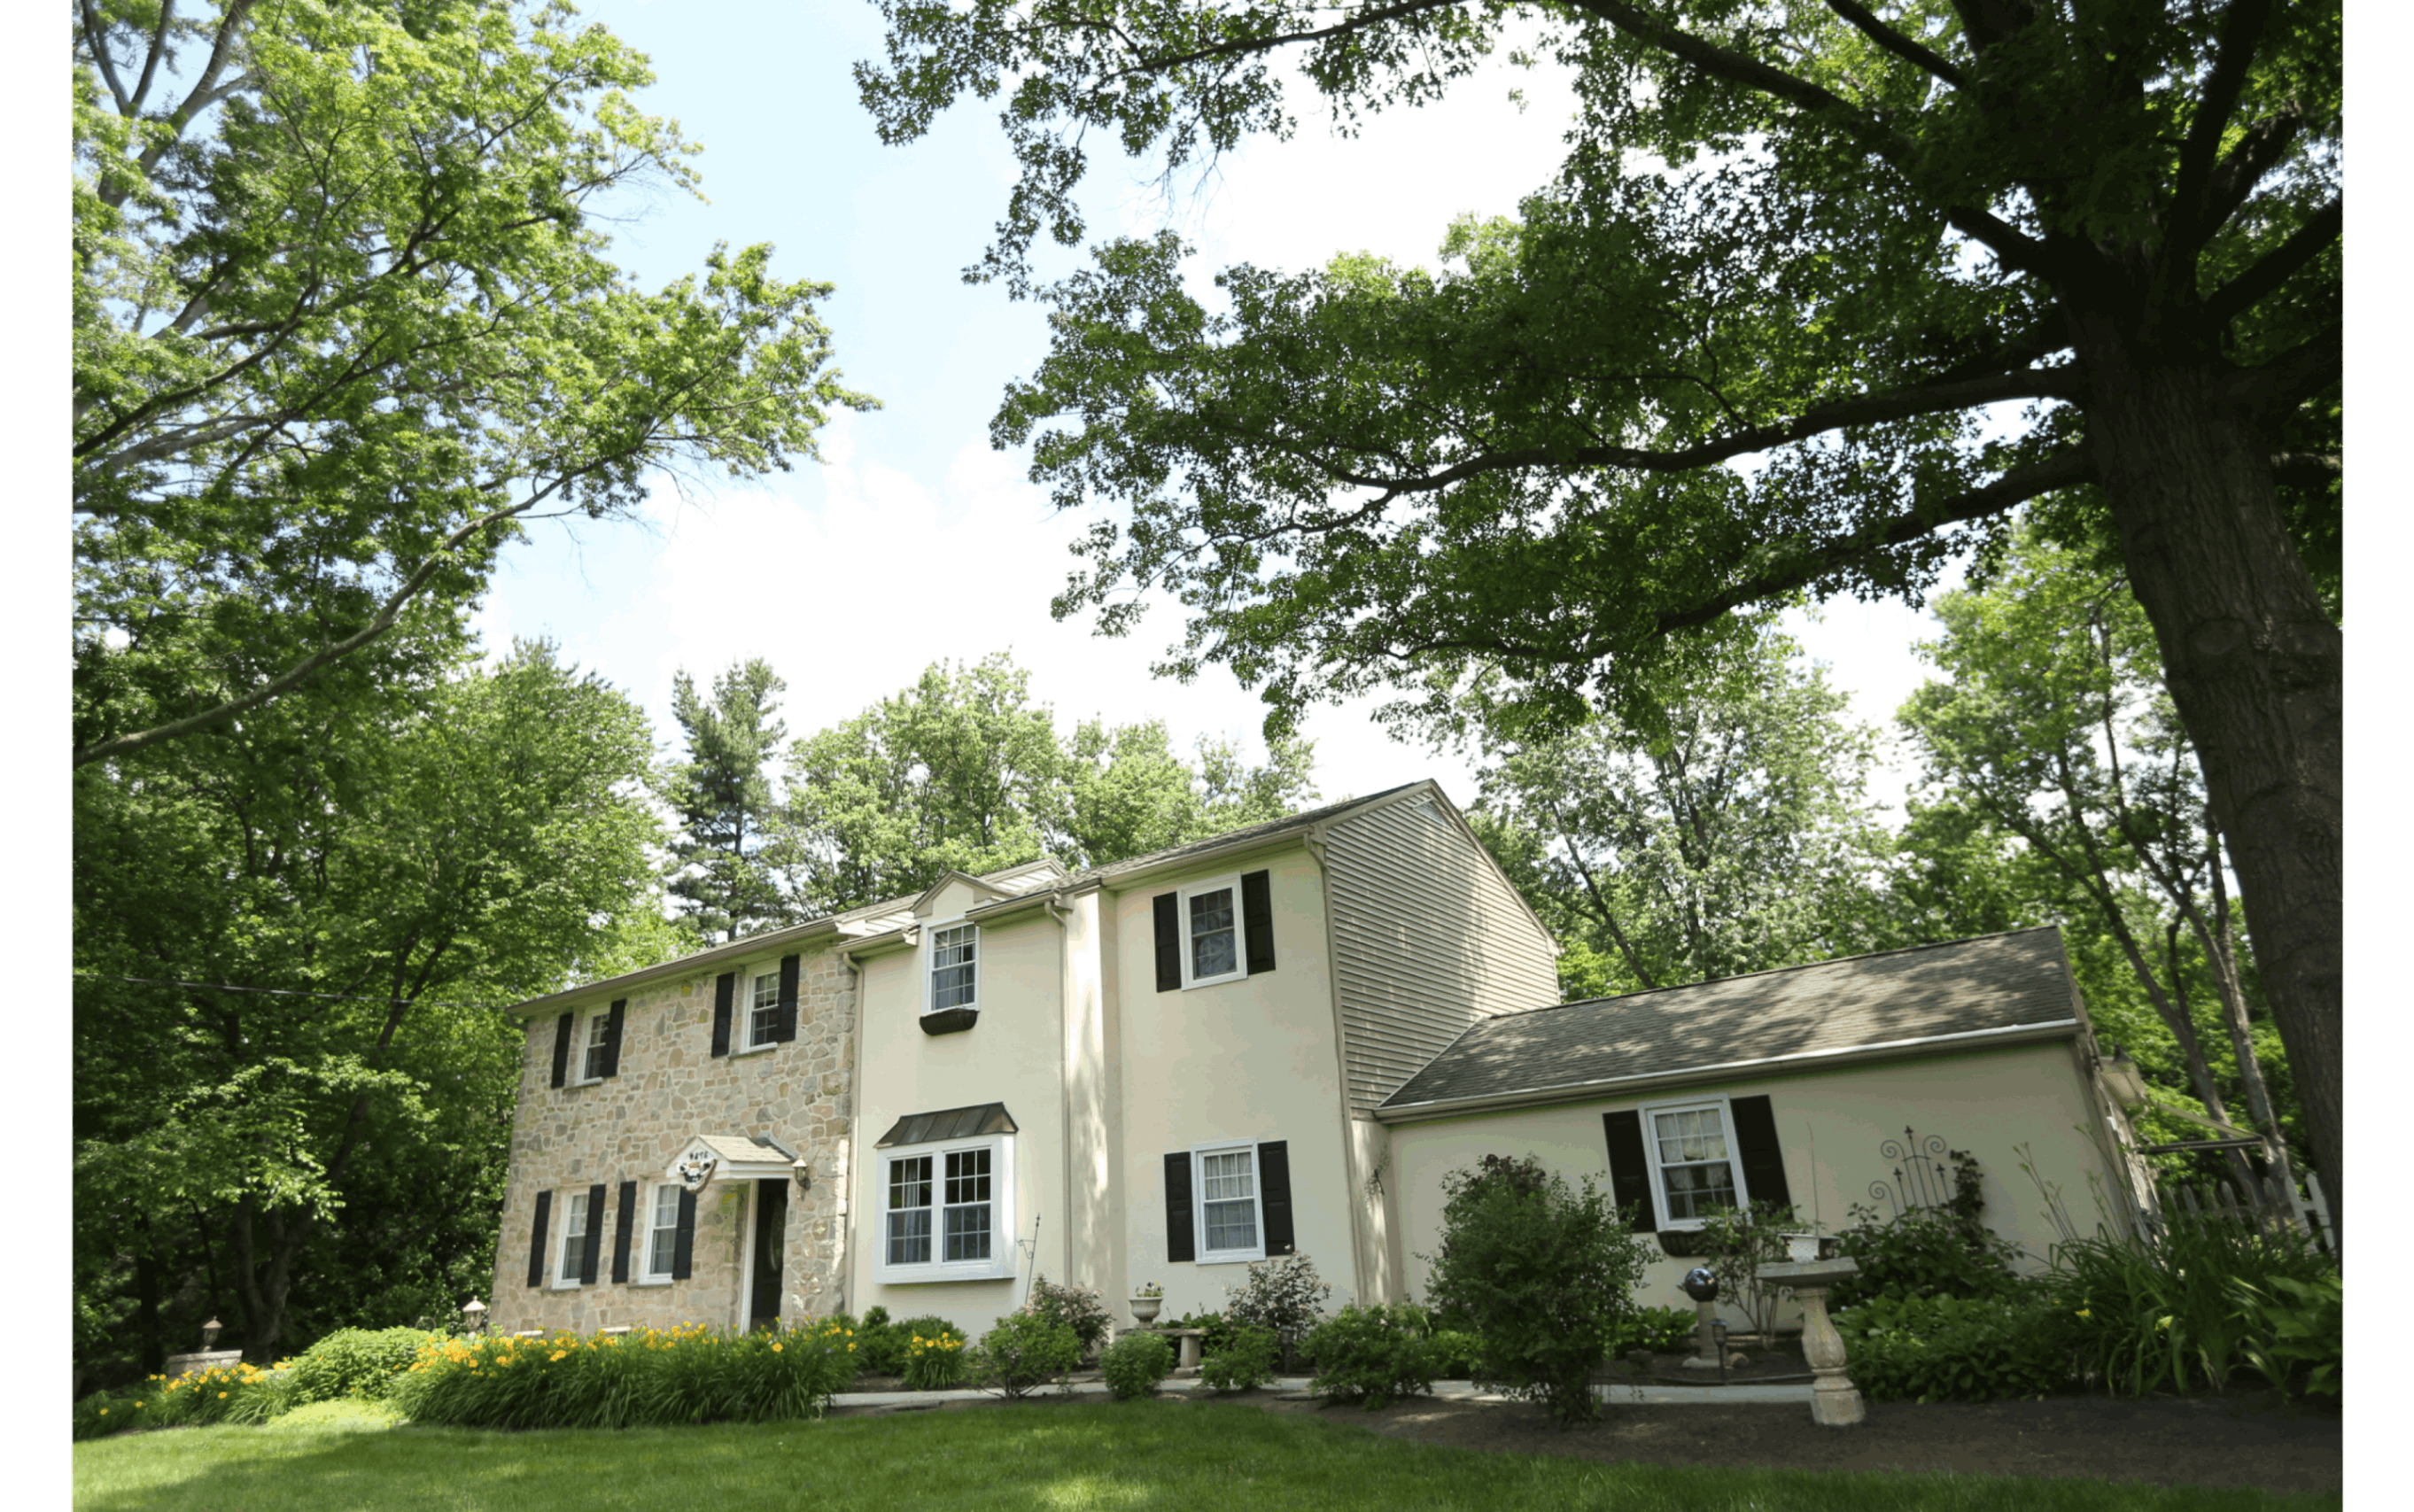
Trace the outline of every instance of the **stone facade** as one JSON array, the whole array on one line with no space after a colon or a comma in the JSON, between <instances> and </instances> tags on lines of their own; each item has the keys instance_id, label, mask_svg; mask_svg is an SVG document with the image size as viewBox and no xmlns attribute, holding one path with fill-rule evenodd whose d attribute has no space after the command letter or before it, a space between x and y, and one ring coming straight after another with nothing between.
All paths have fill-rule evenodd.
<instances>
[{"instance_id":1,"label":"stone facade","mask_svg":"<svg viewBox=\"0 0 2414 1512\"><path fill-rule=\"evenodd\" d=\"M784 1323L841 1309L845 1267L857 1001L851 972L827 945L800 949L797 1035L793 1041L716 1059L711 1054L716 971L642 985L628 993L617 1075L590 1085L550 1086L556 1017L543 1014L528 1021L490 1315L496 1332L563 1328L584 1333L620 1326L744 1326L746 1212L754 1182L715 1179L697 1204L691 1278L666 1284L641 1282L646 1212L637 1210L629 1283L609 1279L621 1181L636 1181L639 1204L690 1140L703 1134L769 1135L794 1149L813 1173L809 1192L788 1183L780 1316ZM598 1280L592 1285L556 1286L554 1272L569 1196L598 1182L607 1189ZM544 1283L531 1288L528 1275L537 1193L554 1192ZM772 956L739 967L738 1021L746 1015L743 982L778 965Z\"/></svg>"}]
</instances>

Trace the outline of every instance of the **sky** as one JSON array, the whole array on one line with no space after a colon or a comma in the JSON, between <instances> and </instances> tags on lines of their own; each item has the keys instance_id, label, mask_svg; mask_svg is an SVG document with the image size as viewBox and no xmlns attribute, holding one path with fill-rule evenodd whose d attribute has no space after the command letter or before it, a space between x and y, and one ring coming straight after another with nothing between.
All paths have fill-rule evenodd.
<instances>
[{"instance_id":1,"label":"sky","mask_svg":"<svg viewBox=\"0 0 2414 1512\"><path fill-rule=\"evenodd\" d=\"M957 107L918 143L884 147L857 99L851 65L882 55L882 18L863 0L713 5L708 27L693 5L615 0L581 9L650 56L659 82L636 100L700 142L705 203L664 191L627 204L612 255L648 286L699 269L713 244L775 243L774 272L836 285L822 307L846 382L881 399L880 411L841 415L822 435L822 462L762 479L663 481L637 523L540 522L508 553L478 621L490 651L542 634L640 700L668 742L673 674L683 668L700 682L749 656L766 658L788 683L782 714L792 736L827 727L910 684L928 664L1009 650L1060 721L1164 719L1180 744L1211 735L1261 755L1261 704L1220 667L1186 686L1148 674L1183 627L1177 605L1158 603L1129 638L1102 640L1083 621L1053 622L1047 604L1074 563L1065 548L1080 528L1027 481L1028 454L992 451L987 428L1006 382L1033 371L1047 348L1043 311L959 275L985 249L1015 175L993 104ZM1289 272L1357 250L1426 266L1456 214L1505 215L1552 176L1573 104L1558 76L1501 65L1459 82L1444 107L1376 115L1354 140L1336 139L1308 96L1294 95L1303 126L1290 142L1255 141L1168 198L1113 149L1095 156L1085 200L1093 236L1178 228L1197 247L1196 278L1240 260ZM1867 722L1883 725L1925 674L1909 647L1930 622L1902 604L1840 601L1794 629ZM1469 757L1396 743L1371 720L1372 700L1311 713L1319 790L1331 799L1432 776L1462 805L1475 797ZM1872 792L1899 804L1900 773L1879 772ZM1075 254L1051 250L1042 270L1076 267Z\"/></svg>"}]
</instances>

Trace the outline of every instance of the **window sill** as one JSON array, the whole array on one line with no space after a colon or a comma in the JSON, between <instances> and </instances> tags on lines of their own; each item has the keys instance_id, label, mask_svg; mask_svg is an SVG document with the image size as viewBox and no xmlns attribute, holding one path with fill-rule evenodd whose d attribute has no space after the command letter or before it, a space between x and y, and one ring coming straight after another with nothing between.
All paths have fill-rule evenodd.
<instances>
[{"instance_id":1,"label":"window sill","mask_svg":"<svg viewBox=\"0 0 2414 1512\"><path fill-rule=\"evenodd\" d=\"M1186 991L1215 986L1246 980L1248 973L1241 971L1208 978L1185 982L1183 990Z\"/></svg>"},{"instance_id":2,"label":"window sill","mask_svg":"<svg viewBox=\"0 0 2414 1512\"><path fill-rule=\"evenodd\" d=\"M889 1267L885 1266L875 1267L874 1282L882 1285L908 1285L1015 1280L1018 1272L1012 1265L985 1264L976 1266L969 1265L947 1268L915 1267Z\"/></svg>"},{"instance_id":3,"label":"window sill","mask_svg":"<svg viewBox=\"0 0 2414 1512\"><path fill-rule=\"evenodd\" d=\"M728 1052L731 1058L766 1053L776 1049L781 1042L772 1041L738 1047L734 1047Z\"/></svg>"},{"instance_id":4,"label":"window sill","mask_svg":"<svg viewBox=\"0 0 2414 1512\"><path fill-rule=\"evenodd\" d=\"M627 1284L644 1287L665 1287L675 1284L675 1278L668 1276L648 1276L634 1279Z\"/></svg>"},{"instance_id":5,"label":"window sill","mask_svg":"<svg viewBox=\"0 0 2414 1512\"><path fill-rule=\"evenodd\" d=\"M1260 1250L1249 1252L1229 1252L1200 1254L1195 1263L1201 1266L1214 1265L1246 1264L1258 1262L1268 1257Z\"/></svg>"}]
</instances>

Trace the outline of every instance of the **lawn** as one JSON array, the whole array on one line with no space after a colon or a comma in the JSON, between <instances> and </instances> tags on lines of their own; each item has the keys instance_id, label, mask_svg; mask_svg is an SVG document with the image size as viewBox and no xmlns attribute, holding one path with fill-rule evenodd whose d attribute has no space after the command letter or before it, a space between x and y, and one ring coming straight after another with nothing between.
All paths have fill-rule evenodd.
<instances>
[{"instance_id":1,"label":"lawn","mask_svg":"<svg viewBox=\"0 0 2414 1512\"><path fill-rule=\"evenodd\" d=\"M805 1423L613 1431L551 1430L513 1433L399 1426L378 1409L334 1402L303 1409L269 1425L152 1431L90 1441L75 1446L76 1507L91 1512L142 1508L239 1508L246 1512L338 1512L380 1508L585 1512L592 1508L712 1507L713 1512L828 1507L857 1512L915 1506L1192 1512L1202 1506L1243 1505L1254 1512L1408 1512L1417 1508L1780 1509L1789 1512L1888 1512L1892 1509L2248 1509L2337 1506L2337 1498L2082 1481L1651 1467L1439 1448L1382 1438L1340 1419L1288 1419L1239 1405L1042 1403Z\"/></svg>"}]
</instances>

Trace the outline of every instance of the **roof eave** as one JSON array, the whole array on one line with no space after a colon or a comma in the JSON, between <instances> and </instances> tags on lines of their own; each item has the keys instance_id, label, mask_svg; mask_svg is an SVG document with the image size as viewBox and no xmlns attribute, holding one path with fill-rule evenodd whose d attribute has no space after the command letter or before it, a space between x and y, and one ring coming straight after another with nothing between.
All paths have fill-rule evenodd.
<instances>
[{"instance_id":1,"label":"roof eave","mask_svg":"<svg viewBox=\"0 0 2414 1512\"><path fill-rule=\"evenodd\" d=\"M2081 1031L2080 1020L2072 1018L2028 1025L2019 1025L1734 1061L1564 1085L1378 1107L1372 1117L1388 1125L1491 1111L1552 1104L1677 1087L1715 1078L1765 1075L1852 1063L1909 1058L1933 1052L2070 1038Z\"/></svg>"},{"instance_id":2,"label":"roof eave","mask_svg":"<svg viewBox=\"0 0 2414 1512\"><path fill-rule=\"evenodd\" d=\"M718 966L836 935L842 916L831 916L748 937L670 961L521 1002L504 1010L508 1016L531 1016L559 1008L567 1008L608 993L618 993L664 978L710 970Z\"/></svg>"}]
</instances>

